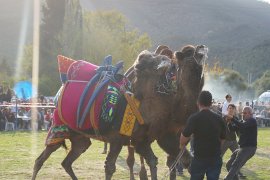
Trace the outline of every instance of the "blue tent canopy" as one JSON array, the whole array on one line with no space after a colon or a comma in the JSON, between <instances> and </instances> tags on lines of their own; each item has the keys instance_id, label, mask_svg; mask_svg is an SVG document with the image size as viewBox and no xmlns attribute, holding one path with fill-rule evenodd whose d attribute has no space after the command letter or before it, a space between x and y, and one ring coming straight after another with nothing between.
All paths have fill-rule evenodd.
<instances>
[{"instance_id":1,"label":"blue tent canopy","mask_svg":"<svg viewBox=\"0 0 270 180\"><path fill-rule=\"evenodd\" d=\"M32 87L33 87L31 82L27 81L21 81L15 84L13 89L15 93L15 94L17 97L18 98L26 100L32 98L30 97L36 96L37 93L35 92L33 92Z\"/></svg>"}]
</instances>

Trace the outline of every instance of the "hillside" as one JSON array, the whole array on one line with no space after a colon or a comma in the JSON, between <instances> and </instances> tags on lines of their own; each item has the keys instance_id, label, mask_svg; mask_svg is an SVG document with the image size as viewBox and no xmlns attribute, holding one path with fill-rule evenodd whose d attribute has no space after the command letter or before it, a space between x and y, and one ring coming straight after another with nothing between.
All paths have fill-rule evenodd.
<instances>
[{"instance_id":1,"label":"hillside","mask_svg":"<svg viewBox=\"0 0 270 180\"><path fill-rule=\"evenodd\" d=\"M142 32L146 32L152 37L154 47L158 44L164 43L176 49L185 44L205 44L209 46L210 50L210 61L214 57L220 59L222 65L229 67L234 63L234 69L241 72L244 76L248 72L253 72L255 78L263 71L270 67L270 58L264 59L269 54L270 49L265 42L270 40L270 5L253 0L206 0L202 1L192 0L187 1L183 0L127 0L112 0L108 1L104 0L81 0L82 6L87 10L116 9L126 15L132 25L137 28ZM263 64L260 68L256 67L251 67L247 64L250 60L252 55L257 64ZM259 54L253 53L264 52L264 58Z\"/></svg>"},{"instance_id":2,"label":"hillside","mask_svg":"<svg viewBox=\"0 0 270 180\"><path fill-rule=\"evenodd\" d=\"M153 49L159 44L167 44L175 50L186 44L205 44L209 46L210 50L210 63L216 58L220 60L222 65L228 67L234 67L235 70L240 71L245 77L248 72L252 72L255 79L270 67L270 60L269 56L270 50L270 5L254 0L205 0L201 1L193 0L104 0L80 0L81 4L85 11L94 10L105 10L114 9L123 13L129 20L132 27L136 27L139 31L148 33L153 41ZM17 56L18 48L18 44L23 41L25 36L26 44L32 41L32 16L31 5L33 0L0 0L1 5L0 8L1 13L0 18L1 27L0 30L0 60L4 57L8 58L12 63ZM25 32L23 37L19 34Z\"/></svg>"}]
</instances>

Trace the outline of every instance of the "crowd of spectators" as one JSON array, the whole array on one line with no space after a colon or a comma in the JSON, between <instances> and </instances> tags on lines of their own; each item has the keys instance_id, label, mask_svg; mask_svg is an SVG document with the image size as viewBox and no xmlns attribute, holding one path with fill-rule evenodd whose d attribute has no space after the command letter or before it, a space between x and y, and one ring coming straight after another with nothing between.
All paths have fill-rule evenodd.
<instances>
[{"instance_id":1,"label":"crowd of spectators","mask_svg":"<svg viewBox=\"0 0 270 180\"><path fill-rule=\"evenodd\" d=\"M270 125L270 105L268 105L265 103L259 103L251 101L252 102L246 101L244 101L244 104L242 101L238 101L238 103L235 103L236 107L236 115L239 120L243 119L242 112L244 106L248 106L252 108L253 110L253 116L257 121L258 126L265 127L269 127ZM213 104L212 109L220 115L222 115L222 107L224 107L224 102L218 101L213 101ZM225 101L225 105L227 104Z\"/></svg>"},{"instance_id":2,"label":"crowd of spectators","mask_svg":"<svg viewBox=\"0 0 270 180\"><path fill-rule=\"evenodd\" d=\"M52 100L47 100L44 96L40 96L37 101L34 102L38 102L33 104L31 100L27 100L17 99L14 97L9 100L11 101L1 101L0 104L0 131L9 130L33 130L31 129L40 130L48 130L50 127L52 123L52 116L54 109ZM37 108L36 112L37 113L32 115L31 110L32 106ZM32 119L32 117L34 117L37 119ZM36 123L31 123L33 122L38 122ZM36 124L36 126L33 125Z\"/></svg>"}]
</instances>

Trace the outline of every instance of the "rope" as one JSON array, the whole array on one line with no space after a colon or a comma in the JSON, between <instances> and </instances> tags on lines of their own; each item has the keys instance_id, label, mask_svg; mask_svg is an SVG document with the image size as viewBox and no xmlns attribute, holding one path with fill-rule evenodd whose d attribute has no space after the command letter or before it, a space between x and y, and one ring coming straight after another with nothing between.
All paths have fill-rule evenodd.
<instances>
[{"instance_id":1,"label":"rope","mask_svg":"<svg viewBox=\"0 0 270 180\"><path fill-rule=\"evenodd\" d=\"M183 155L186 149L185 146L179 153L177 157L176 158L176 159L172 165L170 166L168 171L162 179L163 180L165 180L170 174L174 169L179 162Z\"/></svg>"},{"instance_id":2,"label":"rope","mask_svg":"<svg viewBox=\"0 0 270 180\"><path fill-rule=\"evenodd\" d=\"M31 105L27 105L17 104L18 109L20 107L28 107L33 108L31 107L44 108L55 108L55 106L53 105L37 105L33 104ZM7 105L0 105L0 107L16 107L16 105L14 104L11 104Z\"/></svg>"}]
</instances>

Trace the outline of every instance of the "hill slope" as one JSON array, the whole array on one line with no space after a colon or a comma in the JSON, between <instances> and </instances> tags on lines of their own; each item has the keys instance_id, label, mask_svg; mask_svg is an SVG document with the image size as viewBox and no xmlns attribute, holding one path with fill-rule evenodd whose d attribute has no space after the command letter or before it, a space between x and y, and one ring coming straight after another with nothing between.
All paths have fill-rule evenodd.
<instances>
[{"instance_id":1,"label":"hill slope","mask_svg":"<svg viewBox=\"0 0 270 180\"><path fill-rule=\"evenodd\" d=\"M221 60L221 64L228 67L233 66L236 70L241 72L245 77L247 72L253 72L254 78L258 77L261 73L270 67L270 60L269 56L270 50L269 44L270 40L270 5L254 0L204 0L202 1L194 0L105 0L80 0L83 8L89 10L115 9L121 12L129 19L132 26L137 28L142 32L147 32L153 40L154 49L157 44L167 44L175 50L186 44L205 44L209 46L210 50L210 60L216 57ZM0 32L0 59L5 56L13 62L17 55L18 49L18 44L24 41L20 33L23 28L23 23L25 25L24 29L26 33L23 33L27 43L32 41L32 14L31 7L33 0L0 0L0 12L1 10L0 21L1 25ZM25 17L29 21L22 21Z\"/></svg>"},{"instance_id":2,"label":"hill slope","mask_svg":"<svg viewBox=\"0 0 270 180\"><path fill-rule=\"evenodd\" d=\"M183 0L112 0L108 1L104 0L81 0L82 6L87 10L114 9L118 10L127 16L133 26L138 28L141 32L146 32L152 37L154 46L162 43L167 44L173 48L176 49L185 44L205 44L209 46L210 50L210 59L216 57L222 60L222 64L230 68L232 63L237 64L233 67L244 75L246 72L254 72L256 78L260 73L257 71L263 71L270 67L270 59L260 58L260 55L256 54L256 63L260 64L266 61L261 69L245 66L248 62L246 59L252 54L256 52L264 52L268 54L270 49L265 46L265 40L270 40L270 5L254 0L206 0L202 1L192 0L187 1Z\"/></svg>"}]
</instances>

